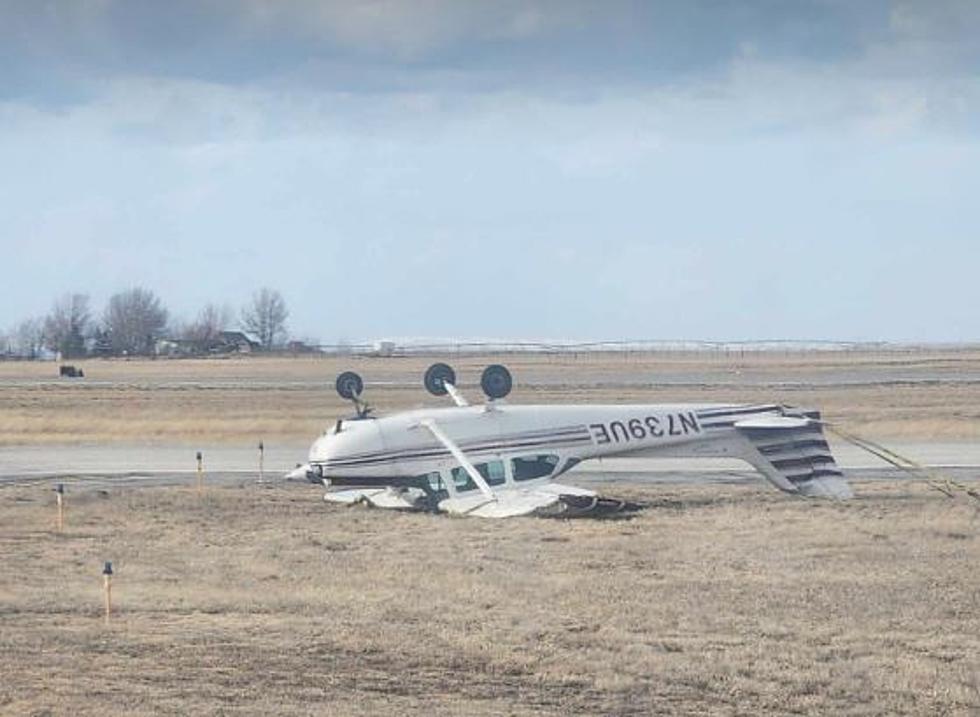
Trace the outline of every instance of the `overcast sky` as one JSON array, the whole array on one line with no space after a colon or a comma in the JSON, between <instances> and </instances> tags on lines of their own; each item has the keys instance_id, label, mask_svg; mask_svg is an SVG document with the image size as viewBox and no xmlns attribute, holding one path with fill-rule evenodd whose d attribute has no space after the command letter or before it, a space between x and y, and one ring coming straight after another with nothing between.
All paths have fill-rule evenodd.
<instances>
[{"instance_id":1,"label":"overcast sky","mask_svg":"<svg viewBox=\"0 0 980 717\"><path fill-rule=\"evenodd\" d=\"M0 0L0 244L4 269L0 329L47 310L64 291L89 292L97 309L112 292L139 284L157 292L174 315L190 318L207 301L240 306L258 285L279 288L289 303L293 334L327 341L403 337L980 340L980 2L842 0L621 2L536 1L122 0Z\"/></svg>"}]
</instances>

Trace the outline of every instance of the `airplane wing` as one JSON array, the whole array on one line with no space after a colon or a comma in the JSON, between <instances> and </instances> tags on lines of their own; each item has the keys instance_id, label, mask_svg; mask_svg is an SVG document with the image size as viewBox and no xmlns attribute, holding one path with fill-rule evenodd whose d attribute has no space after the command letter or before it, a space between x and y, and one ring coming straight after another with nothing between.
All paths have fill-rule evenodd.
<instances>
[{"instance_id":1,"label":"airplane wing","mask_svg":"<svg viewBox=\"0 0 980 717\"><path fill-rule=\"evenodd\" d=\"M327 492L323 497L326 502L350 505L362 503L378 508L412 510L421 510L425 494L419 488L402 488L384 487L386 488L353 489Z\"/></svg>"},{"instance_id":2,"label":"airplane wing","mask_svg":"<svg viewBox=\"0 0 980 717\"><path fill-rule=\"evenodd\" d=\"M819 417L802 416L798 417L780 416L749 419L735 423L735 427L747 444L744 457L776 487L783 491L814 497L845 499L853 497L853 493L842 472L836 463L823 432Z\"/></svg>"}]
</instances>

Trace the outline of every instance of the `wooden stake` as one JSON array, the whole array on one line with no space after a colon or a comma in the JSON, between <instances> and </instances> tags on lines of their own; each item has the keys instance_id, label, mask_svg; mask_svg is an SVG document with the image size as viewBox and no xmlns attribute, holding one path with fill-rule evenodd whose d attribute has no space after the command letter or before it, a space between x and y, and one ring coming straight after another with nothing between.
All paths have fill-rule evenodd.
<instances>
[{"instance_id":1,"label":"wooden stake","mask_svg":"<svg viewBox=\"0 0 980 717\"><path fill-rule=\"evenodd\" d=\"M58 484L55 489L56 493L58 511L57 526L58 532L63 532L64 528L64 484Z\"/></svg>"},{"instance_id":2,"label":"wooden stake","mask_svg":"<svg viewBox=\"0 0 980 717\"><path fill-rule=\"evenodd\" d=\"M264 482L264 443L260 441L258 445L259 453L259 483Z\"/></svg>"},{"instance_id":3,"label":"wooden stake","mask_svg":"<svg viewBox=\"0 0 980 717\"><path fill-rule=\"evenodd\" d=\"M197 465L197 489L198 493L201 493L203 489L203 458L202 454L199 450L196 455Z\"/></svg>"},{"instance_id":4,"label":"wooden stake","mask_svg":"<svg viewBox=\"0 0 980 717\"><path fill-rule=\"evenodd\" d=\"M104 590L105 608L104 618L106 626L110 623L111 613L111 582L113 571L111 562L107 561L104 566L103 574L104 582Z\"/></svg>"}]
</instances>

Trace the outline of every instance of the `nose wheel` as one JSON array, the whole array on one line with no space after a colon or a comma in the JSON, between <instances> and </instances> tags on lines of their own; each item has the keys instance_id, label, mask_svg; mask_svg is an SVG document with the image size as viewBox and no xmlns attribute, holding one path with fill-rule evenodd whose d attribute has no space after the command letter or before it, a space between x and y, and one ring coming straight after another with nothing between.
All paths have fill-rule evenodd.
<instances>
[{"instance_id":1,"label":"nose wheel","mask_svg":"<svg viewBox=\"0 0 980 717\"><path fill-rule=\"evenodd\" d=\"M340 374L336 379L335 386L337 393L343 398L347 400L356 400L363 391L363 381L357 373L351 371L347 371Z\"/></svg>"},{"instance_id":2,"label":"nose wheel","mask_svg":"<svg viewBox=\"0 0 980 717\"><path fill-rule=\"evenodd\" d=\"M351 371L347 371L340 374L337 378L335 384L335 389L340 397L350 401L354 404L357 417L362 419L367 417L371 410L367 403L360 399L364 386L362 378L356 373Z\"/></svg>"}]
</instances>

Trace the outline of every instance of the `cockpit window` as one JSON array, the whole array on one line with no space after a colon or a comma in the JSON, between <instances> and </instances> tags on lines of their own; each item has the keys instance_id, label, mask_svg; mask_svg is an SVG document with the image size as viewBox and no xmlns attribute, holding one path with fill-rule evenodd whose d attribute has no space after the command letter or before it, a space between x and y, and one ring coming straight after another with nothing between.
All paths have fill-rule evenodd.
<instances>
[{"instance_id":1,"label":"cockpit window","mask_svg":"<svg viewBox=\"0 0 980 717\"><path fill-rule=\"evenodd\" d=\"M458 493L476 489L477 487L475 483L466 471L462 466L452 467L451 471L453 482Z\"/></svg>"},{"instance_id":2,"label":"cockpit window","mask_svg":"<svg viewBox=\"0 0 980 717\"><path fill-rule=\"evenodd\" d=\"M433 492L441 492L446 490L441 474L437 471L428 473L415 477L418 479L425 480Z\"/></svg>"},{"instance_id":3,"label":"cockpit window","mask_svg":"<svg viewBox=\"0 0 980 717\"><path fill-rule=\"evenodd\" d=\"M516 458L512 460L513 475L515 481L526 481L544 477L550 475L558 464L559 460L558 456L549 454Z\"/></svg>"}]
</instances>

